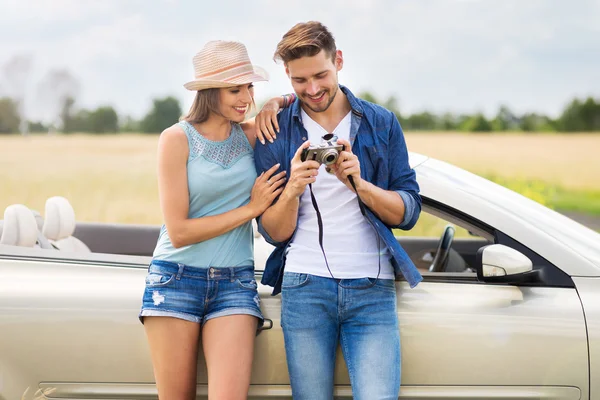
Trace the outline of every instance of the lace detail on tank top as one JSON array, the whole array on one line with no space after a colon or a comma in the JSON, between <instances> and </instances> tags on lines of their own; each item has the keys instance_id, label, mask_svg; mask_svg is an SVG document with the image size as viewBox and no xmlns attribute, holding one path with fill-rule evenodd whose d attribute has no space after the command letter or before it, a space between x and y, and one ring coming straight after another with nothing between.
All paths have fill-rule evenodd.
<instances>
[{"instance_id":1,"label":"lace detail on tank top","mask_svg":"<svg viewBox=\"0 0 600 400\"><path fill-rule=\"evenodd\" d=\"M184 130L188 139L189 149L189 155L188 162L189 162L200 156L210 162L217 164L226 169L230 168L240 159L244 156L253 152L253 150L239 124L233 124L230 136L226 140L219 142L210 141L202 136L191 124L186 121L181 121L180 124Z\"/></svg>"}]
</instances>

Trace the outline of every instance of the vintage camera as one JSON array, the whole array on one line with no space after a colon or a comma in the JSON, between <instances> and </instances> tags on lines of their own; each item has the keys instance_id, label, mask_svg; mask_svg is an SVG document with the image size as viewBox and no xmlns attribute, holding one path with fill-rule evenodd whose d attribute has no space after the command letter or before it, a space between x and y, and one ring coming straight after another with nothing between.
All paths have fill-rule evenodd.
<instances>
[{"instance_id":1,"label":"vintage camera","mask_svg":"<svg viewBox=\"0 0 600 400\"><path fill-rule=\"evenodd\" d=\"M320 163L320 164L331 165L337 161L339 153L344 150L344 145L337 145L337 137L332 134L327 134L322 137L321 143L315 146L312 145L302 151L301 158L302 161L310 160L314 160Z\"/></svg>"}]
</instances>

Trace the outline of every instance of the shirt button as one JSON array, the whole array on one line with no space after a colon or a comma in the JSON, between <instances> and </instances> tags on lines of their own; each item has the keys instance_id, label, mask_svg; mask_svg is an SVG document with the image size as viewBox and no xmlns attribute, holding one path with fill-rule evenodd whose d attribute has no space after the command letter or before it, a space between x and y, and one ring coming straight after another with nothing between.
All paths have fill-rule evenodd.
<instances>
[{"instance_id":1,"label":"shirt button","mask_svg":"<svg viewBox=\"0 0 600 400\"><path fill-rule=\"evenodd\" d=\"M302 137L302 140L305 141L308 139L306 137Z\"/></svg>"}]
</instances>

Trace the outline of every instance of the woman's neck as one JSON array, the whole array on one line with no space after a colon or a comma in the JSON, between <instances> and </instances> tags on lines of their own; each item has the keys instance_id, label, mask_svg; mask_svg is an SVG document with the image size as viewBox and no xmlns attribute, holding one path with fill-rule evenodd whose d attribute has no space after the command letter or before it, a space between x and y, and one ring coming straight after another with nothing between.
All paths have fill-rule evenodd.
<instances>
[{"instance_id":1,"label":"woman's neck","mask_svg":"<svg viewBox=\"0 0 600 400\"><path fill-rule=\"evenodd\" d=\"M207 139L213 141L221 141L225 140L230 136L231 132L231 121L221 116L213 115L207 120L201 123L194 124L196 129Z\"/></svg>"}]
</instances>

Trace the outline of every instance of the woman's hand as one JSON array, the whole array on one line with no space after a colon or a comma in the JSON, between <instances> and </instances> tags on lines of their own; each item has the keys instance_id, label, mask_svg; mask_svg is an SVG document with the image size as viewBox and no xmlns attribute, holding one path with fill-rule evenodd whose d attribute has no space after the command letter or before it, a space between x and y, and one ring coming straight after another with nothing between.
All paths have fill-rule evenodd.
<instances>
[{"instance_id":1,"label":"woman's hand","mask_svg":"<svg viewBox=\"0 0 600 400\"><path fill-rule=\"evenodd\" d=\"M276 164L267 171L262 173L256 180L251 192L251 197L249 205L253 213L254 217L258 217L268 208L284 189L286 171L283 171L276 174L275 173L279 168L281 164Z\"/></svg>"},{"instance_id":2,"label":"woman's hand","mask_svg":"<svg viewBox=\"0 0 600 400\"><path fill-rule=\"evenodd\" d=\"M265 139L272 143L276 139L276 135L279 131L279 127L277 119L278 110L282 107L283 99L280 95L267 101L259 112L255 117L255 122L256 136L263 145L265 144Z\"/></svg>"}]
</instances>

